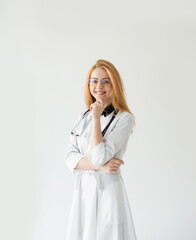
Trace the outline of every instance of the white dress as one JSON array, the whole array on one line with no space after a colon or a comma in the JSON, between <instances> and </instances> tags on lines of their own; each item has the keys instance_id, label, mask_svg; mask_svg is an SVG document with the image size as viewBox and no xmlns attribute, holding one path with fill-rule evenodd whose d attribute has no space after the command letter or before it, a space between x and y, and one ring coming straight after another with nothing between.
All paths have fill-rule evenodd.
<instances>
[{"instance_id":1,"label":"white dress","mask_svg":"<svg viewBox=\"0 0 196 240\"><path fill-rule=\"evenodd\" d=\"M103 142L97 144L94 148L89 151L91 130L92 123L90 111L86 113L83 119L82 118L84 112L80 113L74 125L75 129L75 133L80 133L79 137L71 134L65 153L65 161L69 169L75 176L75 182L72 203L70 209L66 235L66 240L137 240L129 202L120 169L120 167L116 173L107 173L101 170L79 170L74 168L82 157L86 157L96 166L102 165L112 158L118 158L123 160L123 155L124 155L133 125L133 118L131 114L127 112L123 112L119 111L107 130L103 138ZM114 111L107 116L101 115L100 119L102 131L104 129L114 114ZM84 128L84 132L80 130Z\"/></svg>"}]
</instances>

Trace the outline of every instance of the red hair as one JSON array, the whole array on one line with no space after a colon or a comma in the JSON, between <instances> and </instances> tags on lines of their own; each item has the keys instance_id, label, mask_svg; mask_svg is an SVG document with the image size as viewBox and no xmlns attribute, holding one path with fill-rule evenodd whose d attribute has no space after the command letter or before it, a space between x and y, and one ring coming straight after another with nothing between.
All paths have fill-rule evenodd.
<instances>
[{"instance_id":1,"label":"red hair","mask_svg":"<svg viewBox=\"0 0 196 240\"><path fill-rule=\"evenodd\" d=\"M122 80L118 71L112 63L108 61L101 59L100 59L96 61L96 62L90 69L88 73L86 78L85 89L85 103L88 109L90 109L90 105L97 100L92 96L92 94L90 92L89 83L89 79L91 76L91 74L95 68L101 68L105 69L111 81L112 85L112 89L111 102L114 107L115 110L125 111L130 113L133 116L134 120L134 127L135 125L135 117L129 108L126 101L124 91L125 93L124 88Z\"/></svg>"}]
</instances>

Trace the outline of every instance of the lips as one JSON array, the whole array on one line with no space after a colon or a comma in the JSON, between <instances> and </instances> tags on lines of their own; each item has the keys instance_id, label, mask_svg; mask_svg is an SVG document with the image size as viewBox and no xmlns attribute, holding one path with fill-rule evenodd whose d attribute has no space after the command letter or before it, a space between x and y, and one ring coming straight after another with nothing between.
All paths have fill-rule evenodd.
<instances>
[{"instance_id":1,"label":"lips","mask_svg":"<svg viewBox=\"0 0 196 240\"><path fill-rule=\"evenodd\" d=\"M101 91L96 91L98 92L95 91L96 94L101 95L105 94L107 92Z\"/></svg>"}]
</instances>

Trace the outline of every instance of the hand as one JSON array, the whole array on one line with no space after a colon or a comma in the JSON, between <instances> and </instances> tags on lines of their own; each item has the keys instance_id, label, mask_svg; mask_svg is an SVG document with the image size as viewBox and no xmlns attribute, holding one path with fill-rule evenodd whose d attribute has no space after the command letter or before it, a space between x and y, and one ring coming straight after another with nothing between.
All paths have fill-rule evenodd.
<instances>
[{"instance_id":1,"label":"hand","mask_svg":"<svg viewBox=\"0 0 196 240\"><path fill-rule=\"evenodd\" d=\"M99 169L109 173L116 173L118 169L121 165L122 164L124 164L124 161L118 158L113 158L111 159L103 165L99 167Z\"/></svg>"},{"instance_id":2,"label":"hand","mask_svg":"<svg viewBox=\"0 0 196 240\"><path fill-rule=\"evenodd\" d=\"M107 108L108 104L108 100L105 100L105 101L101 99L98 100L92 104L90 106L90 111L92 111L92 117L95 118L100 118L100 117L102 113L106 106Z\"/></svg>"}]
</instances>

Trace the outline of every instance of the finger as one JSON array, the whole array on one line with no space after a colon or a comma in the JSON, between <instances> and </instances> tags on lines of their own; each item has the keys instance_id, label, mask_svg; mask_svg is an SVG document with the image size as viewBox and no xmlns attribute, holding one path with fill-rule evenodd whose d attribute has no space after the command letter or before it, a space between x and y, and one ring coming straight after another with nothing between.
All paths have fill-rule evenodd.
<instances>
[{"instance_id":1,"label":"finger","mask_svg":"<svg viewBox=\"0 0 196 240\"><path fill-rule=\"evenodd\" d=\"M117 160L114 160L114 162L120 164L124 164L124 161L119 159L115 159Z\"/></svg>"},{"instance_id":2,"label":"finger","mask_svg":"<svg viewBox=\"0 0 196 240\"><path fill-rule=\"evenodd\" d=\"M114 160L110 162L109 161L109 166L115 166L120 165L120 163Z\"/></svg>"},{"instance_id":3,"label":"finger","mask_svg":"<svg viewBox=\"0 0 196 240\"><path fill-rule=\"evenodd\" d=\"M116 164L120 165L120 162L117 160L112 160L110 163L111 165Z\"/></svg>"},{"instance_id":4,"label":"finger","mask_svg":"<svg viewBox=\"0 0 196 240\"><path fill-rule=\"evenodd\" d=\"M105 101L102 99L97 100L99 101L100 105L103 105L104 109L106 106L104 105Z\"/></svg>"},{"instance_id":5,"label":"finger","mask_svg":"<svg viewBox=\"0 0 196 240\"><path fill-rule=\"evenodd\" d=\"M102 104L97 100L98 101L94 102L94 105L100 106L98 105Z\"/></svg>"},{"instance_id":6,"label":"finger","mask_svg":"<svg viewBox=\"0 0 196 240\"><path fill-rule=\"evenodd\" d=\"M110 171L117 171L119 167L112 167L111 166Z\"/></svg>"},{"instance_id":7,"label":"finger","mask_svg":"<svg viewBox=\"0 0 196 240\"><path fill-rule=\"evenodd\" d=\"M112 166L109 168L114 169L118 169L120 165L116 166Z\"/></svg>"},{"instance_id":8,"label":"finger","mask_svg":"<svg viewBox=\"0 0 196 240\"><path fill-rule=\"evenodd\" d=\"M118 167L122 164L117 163L113 163L112 166L117 167Z\"/></svg>"},{"instance_id":9,"label":"finger","mask_svg":"<svg viewBox=\"0 0 196 240\"><path fill-rule=\"evenodd\" d=\"M110 172L113 173L117 172L118 169L111 169Z\"/></svg>"},{"instance_id":10,"label":"finger","mask_svg":"<svg viewBox=\"0 0 196 240\"><path fill-rule=\"evenodd\" d=\"M123 160L119 158L115 158L115 159L125 162Z\"/></svg>"}]
</instances>

